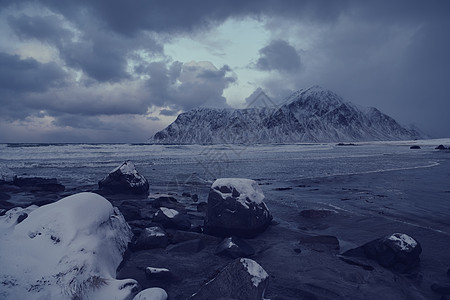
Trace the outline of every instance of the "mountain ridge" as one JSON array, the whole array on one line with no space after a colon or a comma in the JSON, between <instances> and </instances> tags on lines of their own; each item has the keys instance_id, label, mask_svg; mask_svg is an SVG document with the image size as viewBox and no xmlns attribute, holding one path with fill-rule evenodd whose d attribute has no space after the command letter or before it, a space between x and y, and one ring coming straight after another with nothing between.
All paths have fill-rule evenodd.
<instances>
[{"instance_id":1,"label":"mountain ridge","mask_svg":"<svg viewBox=\"0 0 450 300\"><path fill-rule=\"evenodd\" d=\"M298 90L283 100L283 104L271 107L259 107L240 109L224 108L220 109L208 108L197 108L180 114L177 119L164 129L156 133L150 141L154 143L183 144L251 144L313 142L349 142L383 140L401 140L416 139L422 137L417 131L404 128L392 118L373 107L361 108L349 102L333 92L317 86L313 86L306 89Z\"/></svg>"}]
</instances>

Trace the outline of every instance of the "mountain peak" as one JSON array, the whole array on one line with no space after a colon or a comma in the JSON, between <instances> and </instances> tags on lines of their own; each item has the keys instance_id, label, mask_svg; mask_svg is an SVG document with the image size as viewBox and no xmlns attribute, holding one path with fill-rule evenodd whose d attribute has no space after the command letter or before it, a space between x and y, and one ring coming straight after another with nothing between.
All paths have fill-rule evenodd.
<instances>
[{"instance_id":1,"label":"mountain peak","mask_svg":"<svg viewBox=\"0 0 450 300\"><path fill-rule=\"evenodd\" d=\"M262 109L251 108L238 110L228 109L193 110L179 115L176 121L155 135L152 142L161 143L179 143L186 144L193 143L206 144L241 143L247 144L262 143L330 142L341 142L383 140L395 140L414 139L419 137L416 131L412 131L403 127L390 117L375 109L362 109L344 100L338 95L331 91L316 85L309 88L298 90L284 100L284 104L277 107L266 107ZM261 97L265 95L260 90L254 96Z\"/></svg>"}]
</instances>

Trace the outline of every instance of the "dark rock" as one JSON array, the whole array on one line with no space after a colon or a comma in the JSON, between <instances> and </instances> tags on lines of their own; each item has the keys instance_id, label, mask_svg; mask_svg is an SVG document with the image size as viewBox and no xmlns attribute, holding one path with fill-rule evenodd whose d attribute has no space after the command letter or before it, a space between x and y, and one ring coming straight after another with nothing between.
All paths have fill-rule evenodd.
<instances>
[{"instance_id":1,"label":"dark rock","mask_svg":"<svg viewBox=\"0 0 450 300\"><path fill-rule=\"evenodd\" d=\"M205 222L205 229L208 234L225 237L230 236L235 236L247 238L254 237L265 230L271 224L272 216L263 200L264 198L263 192L255 181L249 179L233 178L226 178L216 180L211 187L208 198L208 203L207 218Z\"/></svg>"},{"instance_id":2,"label":"dark rock","mask_svg":"<svg viewBox=\"0 0 450 300\"><path fill-rule=\"evenodd\" d=\"M343 256L356 257L365 257L377 261L381 266L395 270L399 272L407 272L417 267L420 261L419 255L422 251L422 248L419 242L407 235L402 233L396 233L377 239L367 243L362 246L349 250L343 253Z\"/></svg>"},{"instance_id":3,"label":"dark rock","mask_svg":"<svg viewBox=\"0 0 450 300\"><path fill-rule=\"evenodd\" d=\"M27 213L23 213L19 215L17 219L17 224L18 224L20 223L28 217L28 214Z\"/></svg>"},{"instance_id":4,"label":"dark rock","mask_svg":"<svg viewBox=\"0 0 450 300\"><path fill-rule=\"evenodd\" d=\"M269 282L268 283L269 276L263 268L259 264L252 260L247 258L241 258L235 260L222 269L217 276L202 286L198 292L187 299L195 300L226 299L262 299Z\"/></svg>"},{"instance_id":5,"label":"dark rock","mask_svg":"<svg viewBox=\"0 0 450 300\"><path fill-rule=\"evenodd\" d=\"M322 245L328 248L335 250L339 250L340 248L339 241L335 236L325 235L317 235L319 236L315 236L305 237L301 239L300 244ZM320 249L317 250L322 250L321 246Z\"/></svg>"},{"instance_id":6,"label":"dark rock","mask_svg":"<svg viewBox=\"0 0 450 300\"><path fill-rule=\"evenodd\" d=\"M187 214L179 212L178 210L168 208L164 207L160 207L153 217L153 221L160 224L166 228L170 228L184 230L189 230L191 227L191 223Z\"/></svg>"},{"instance_id":7,"label":"dark rock","mask_svg":"<svg viewBox=\"0 0 450 300\"><path fill-rule=\"evenodd\" d=\"M436 293L440 294L441 295L450 295L450 284L441 284L435 283L431 285L431 289Z\"/></svg>"},{"instance_id":8,"label":"dark rock","mask_svg":"<svg viewBox=\"0 0 450 300\"><path fill-rule=\"evenodd\" d=\"M179 281L179 280L169 269L165 268L161 268L147 267L145 270L146 277L151 280L158 279L156 280L173 281Z\"/></svg>"},{"instance_id":9,"label":"dark rock","mask_svg":"<svg viewBox=\"0 0 450 300\"><path fill-rule=\"evenodd\" d=\"M65 189L64 185L59 184L55 178L28 177L26 178L19 177L15 177L12 184L22 189L27 190L33 192L43 192L56 193L63 192Z\"/></svg>"},{"instance_id":10,"label":"dark rock","mask_svg":"<svg viewBox=\"0 0 450 300\"><path fill-rule=\"evenodd\" d=\"M325 209L310 209L306 210L302 210L300 213L301 216L305 218L311 219L315 219L322 218L329 216L335 213L334 211Z\"/></svg>"},{"instance_id":11,"label":"dark rock","mask_svg":"<svg viewBox=\"0 0 450 300\"><path fill-rule=\"evenodd\" d=\"M140 209L134 205L126 204L127 203L123 204L122 204L118 207L120 211L124 217L126 221L138 220L142 218L141 214Z\"/></svg>"},{"instance_id":12,"label":"dark rock","mask_svg":"<svg viewBox=\"0 0 450 300\"><path fill-rule=\"evenodd\" d=\"M197 194L193 194L191 197L193 201L193 202L197 202L199 199Z\"/></svg>"},{"instance_id":13,"label":"dark rock","mask_svg":"<svg viewBox=\"0 0 450 300\"><path fill-rule=\"evenodd\" d=\"M374 269L374 267L370 265L356 259L352 258L346 257L339 255L338 257L343 261L351 265L359 266L363 268L364 270L373 271Z\"/></svg>"},{"instance_id":14,"label":"dark rock","mask_svg":"<svg viewBox=\"0 0 450 300\"><path fill-rule=\"evenodd\" d=\"M216 255L220 255L227 256L232 258L247 257L253 256L256 253L252 246L245 241L239 238L235 237L226 238L216 247L215 252Z\"/></svg>"},{"instance_id":15,"label":"dark rock","mask_svg":"<svg viewBox=\"0 0 450 300\"><path fill-rule=\"evenodd\" d=\"M414 145L409 148L411 149L421 149L421 147L417 145Z\"/></svg>"},{"instance_id":16,"label":"dark rock","mask_svg":"<svg viewBox=\"0 0 450 300\"><path fill-rule=\"evenodd\" d=\"M168 237L165 231L159 227L155 226L153 227L149 227L144 229L139 236L132 242L131 247L133 251L144 250L148 249L161 248L165 248L168 243Z\"/></svg>"},{"instance_id":17,"label":"dark rock","mask_svg":"<svg viewBox=\"0 0 450 300\"><path fill-rule=\"evenodd\" d=\"M135 168L134 164L130 161L126 161L108 174L104 179L99 181L99 189L104 191L113 193L132 194L147 194L149 189L149 184L145 177L139 174Z\"/></svg>"},{"instance_id":18,"label":"dark rock","mask_svg":"<svg viewBox=\"0 0 450 300\"><path fill-rule=\"evenodd\" d=\"M210 244L215 245L221 241L220 239L214 236L209 235L190 231L176 230L172 235L170 239L170 243L176 244L182 242L191 240L200 239L206 244Z\"/></svg>"},{"instance_id":19,"label":"dark rock","mask_svg":"<svg viewBox=\"0 0 450 300\"><path fill-rule=\"evenodd\" d=\"M357 144L351 143L341 143L343 142L336 144L336 146L357 146Z\"/></svg>"},{"instance_id":20,"label":"dark rock","mask_svg":"<svg viewBox=\"0 0 450 300\"><path fill-rule=\"evenodd\" d=\"M191 197L191 194L187 192L183 192L182 195L184 197Z\"/></svg>"},{"instance_id":21,"label":"dark rock","mask_svg":"<svg viewBox=\"0 0 450 300\"><path fill-rule=\"evenodd\" d=\"M201 202L197 204L197 210L198 212L202 212L206 213L208 209L208 203L204 202Z\"/></svg>"},{"instance_id":22,"label":"dark rock","mask_svg":"<svg viewBox=\"0 0 450 300\"><path fill-rule=\"evenodd\" d=\"M186 241L173 245L171 245L166 248L168 252L176 252L195 253L200 252L205 246L204 241L200 239L196 239L194 240L190 240Z\"/></svg>"},{"instance_id":23,"label":"dark rock","mask_svg":"<svg viewBox=\"0 0 450 300\"><path fill-rule=\"evenodd\" d=\"M441 145L438 146L434 149L441 150L446 150L447 148L441 144Z\"/></svg>"}]
</instances>

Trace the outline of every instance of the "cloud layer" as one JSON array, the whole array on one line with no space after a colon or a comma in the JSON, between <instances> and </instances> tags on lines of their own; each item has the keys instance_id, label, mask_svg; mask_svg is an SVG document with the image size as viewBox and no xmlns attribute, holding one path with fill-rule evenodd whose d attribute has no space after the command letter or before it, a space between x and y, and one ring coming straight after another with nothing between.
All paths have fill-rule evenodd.
<instances>
[{"instance_id":1,"label":"cloud layer","mask_svg":"<svg viewBox=\"0 0 450 300\"><path fill-rule=\"evenodd\" d=\"M428 3L421 1L340 1L290 0L281 2L272 0L224 1L175 1L39 0L35 1L0 1L0 125L7 130L0 134L0 142L37 140L58 142L62 139L78 141L142 141L174 119L178 113L199 106L228 107L225 91L247 84L261 88L273 99L281 99L293 90L317 84L331 89L357 104L376 107L405 123L415 123L434 136L450 136L450 119L445 113L450 110L446 87L450 72L450 37L446 31L450 26L450 1L439 0ZM256 19L267 36L266 41L258 41L259 52L249 53L253 59L238 66L232 58L224 64L220 59L223 43L214 43L214 36L208 36L209 31L228 20L241 20ZM176 44L177 39L203 35L220 62L200 60L194 61L181 61L165 52L165 44ZM231 42L240 29L235 28L228 38ZM26 135L26 128L34 128L32 137ZM190 53L196 49L179 49ZM249 93L241 96L242 104Z\"/></svg>"}]
</instances>

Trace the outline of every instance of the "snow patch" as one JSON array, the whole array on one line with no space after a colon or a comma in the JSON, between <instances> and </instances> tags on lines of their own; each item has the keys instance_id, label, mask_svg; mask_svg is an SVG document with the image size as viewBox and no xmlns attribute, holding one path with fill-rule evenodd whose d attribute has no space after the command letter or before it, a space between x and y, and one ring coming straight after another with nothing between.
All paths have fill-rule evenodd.
<instances>
[{"instance_id":1,"label":"snow patch","mask_svg":"<svg viewBox=\"0 0 450 300\"><path fill-rule=\"evenodd\" d=\"M161 288L149 288L142 291L136 295L133 299L134 300L165 300L169 297L168 296L165 290Z\"/></svg>"},{"instance_id":2,"label":"snow patch","mask_svg":"<svg viewBox=\"0 0 450 300\"><path fill-rule=\"evenodd\" d=\"M416 247L417 246L417 242L411 237L405 234L401 233L393 233L388 239L395 242L400 248L403 251L410 251Z\"/></svg>"},{"instance_id":3,"label":"snow patch","mask_svg":"<svg viewBox=\"0 0 450 300\"><path fill-rule=\"evenodd\" d=\"M146 270L149 273L153 274L157 274L167 272L169 272L169 269L165 268L161 268L147 267Z\"/></svg>"},{"instance_id":4,"label":"snow patch","mask_svg":"<svg viewBox=\"0 0 450 300\"><path fill-rule=\"evenodd\" d=\"M160 209L164 215L165 215L169 218L173 218L180 213L178 211L174 209L170 209L165 207L160 207Z\"/></svg>"},{"instance_id":5,"label":"snow patch","mask_svg":"<svg viewBox=\"0 0 450 300\"><path fill-rule=\"evenodd\" d=\"M224 193L219 191L220 187L226 187L230 190L236 190L240 195L236 199L245 207L249 209L248 202L252 202L256 204L262 204L265 197L261 189L256 181L250 179L240 178L219 178L212 184L211 188L221 195L224 200L228 197L232 197L232 192L228 193Z\"/></svg>"},{"instance_id":6,"label":"snow patch","mask_svg":"<svg viewBox=\"0 0 450 300\"><path fill-rule=\"evenodd\" d=\"M166 236L165 232L159 227L155 226L151 227L145 228L145 231L151 236L159 237Z\"/></svg>"},{"instance_id":7,"label":"snow patch","mask_svg":"<svg viewBox=\"0 0 450 300\"><path fill-rule=\"evenodd\" d=\"M246 258L241 258L240 261L246 269L248 273L252 276L252 282L255 287L258 287L260 283L264 280L269 276L267 272L256 262L253 260Z\"/></svg>"}]
</instances>

